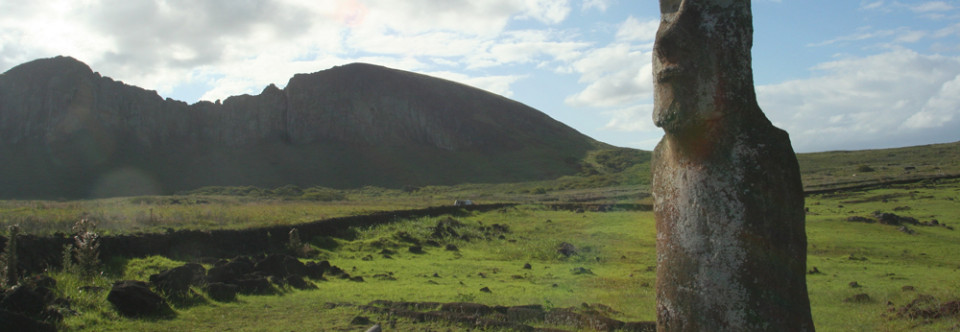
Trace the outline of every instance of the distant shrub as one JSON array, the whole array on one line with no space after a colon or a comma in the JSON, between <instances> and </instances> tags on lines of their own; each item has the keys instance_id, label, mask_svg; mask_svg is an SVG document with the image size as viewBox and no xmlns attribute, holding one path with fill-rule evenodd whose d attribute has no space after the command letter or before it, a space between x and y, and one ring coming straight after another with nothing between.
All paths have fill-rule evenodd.
<instances>
[{"instance_id":1,"label":"distant shrub","mask_svg":"<svg viewBox=\"0 0 960 332\"><path fill-rule=\"evenodd\" d=\"M292 228L288 234L288 239L287 248L294 253L298 253L302 248L303 244L299 235L299 232L297 228Z\"/></svg>"},{"instance_id":2,"label":"distant shrub","mask_svg":"<svg viewBox=\"0 0 960 332\"><path fill-rule=\"evenodd\" d=\"M533 189L532 193L537 194L546 194L547 190L545 188L541 187L536 187L538 188Z\"/></svg>"},{"instance_id":3,"label":"distant shrub","mask_svg":"<svg viewBox=\"0 0 960 332\"><path fill-rule=\"evenodd\" d=\"M12 225L8 227L8 238L2 259L3 265L2 271L3 273L3 282L5 286L9 287L19 283L17 245L17 239L20 229L19 225Z\"/></svg>"},{"instance_id":4,"label":"distant shrub","mask_svg":"<svg viewBox=\"0 0 960 332\"><path fill-rule=\"evenodd\" d=\"M860 165L857 167L857 171L860 172L874 172L875 170L875 169L867 165Z\"/></svg>"},{"instance_id":5,"label":"distant shrub","mask_svg":"<svg viewBox=\"0 0 960 332\"><path fill-rule=\"evenodd\" d=\"M306 190L300 197L305 200L320 201L337 201L346 200L346 196L342 193L338 191L332 189L319 187L314 187Z\"/></svg>"},{"instance_id":6,"label":"distant shrub","mask_svg":"<svg viewBox=\"0 0 960 332\"><path fill-rule=\"evenodd\" d=\"M91 278L95 276L100 266L99 253L100 237L95 231L96 223L90 219L82 218L73 226L73 230L77 235L74 236L73 256L76 262L75 267L82 277L87 278Z\"/></svg>"},{"instance_id":7,"label":"distant shrub","mask_svg":"<svg viewBox=\"0 0 960 332\"><path fill-rule=\"evenodd\" d=\"M614 172L621 172L634 165L650 161L651 155L649 152L638 150L622 148L611 149L600 151L594 157L596 163Z\"/></svg>"},{"instance_id":8,"label":"distant shrub","mask_svg":"<svg viewBox=\"0 0 960 332\"><path fill-rule=\"evenodd\" d=\"M293 185L284 185L286 186L279 187L265 193L270 196L275 196L285 198L298 198L304 194L303 190L297 186Z\"/></svg>"}]
</instances>

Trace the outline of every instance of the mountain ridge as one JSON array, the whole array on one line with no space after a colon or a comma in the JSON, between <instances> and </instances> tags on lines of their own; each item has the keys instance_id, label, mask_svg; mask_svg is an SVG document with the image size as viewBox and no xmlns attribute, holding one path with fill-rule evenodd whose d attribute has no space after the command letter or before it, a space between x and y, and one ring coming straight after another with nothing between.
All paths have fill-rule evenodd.
<instances>
[{"instance_id":1,"label":"mountain ridge","mask_svg":"<svg viewBox=\"0 0 960 332\"><path fill-rule=\"evenodd\" d=\"M365 185L396 187L407 185L450 184L469 182L505 182L549 179L577 173L579 160L589 151L604 145L534 109L510 99L458 83L376 65L355 63L307 74L294 75L282 90L271 83L257 95L231 96L218 103L203 101L192 104L161 97L155 92L101 76L84 63L69 57L56 57L23 63L0 75L0 197L90 197L166 193L209 185L308 186L355 187Z\"/></svg>"}]
</instances>

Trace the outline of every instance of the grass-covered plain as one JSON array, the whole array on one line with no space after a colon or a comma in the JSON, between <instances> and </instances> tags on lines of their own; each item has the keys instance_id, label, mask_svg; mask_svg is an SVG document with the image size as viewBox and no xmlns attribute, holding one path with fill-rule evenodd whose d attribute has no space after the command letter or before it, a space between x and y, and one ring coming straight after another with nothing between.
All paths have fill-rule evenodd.
<instances>
[{"instance_id":1,"label":"grass-covered plain","mask_svg":"<svg viewBox=\"0 0 960 332\"><path fill-rule=\"evenodd\" d=\"M261 331L318 330L350 331L368 328L350 323L355 316L366 316L383 323L394 319L348 307L332 307L328 303L365 304L375 300L426 302L472 302L493 305L540 304L547 308L602 304L613 309L612 317L624 321L651 321L655 319L655 226L652 212L636 211L589 212L553 211L537 203L497 211L401 221L361 230L353 237L304 239L321 250L315 260L326 260L365 280L361 282L333 278L317 282L318 290L279 289L275 295L241 295L236 302L218 302L199 296L187 301L173 301L175 316L150 319L122 319L105 299L106 293L79 292L79 286L90 284L106 287L113 279L146 279L149 274L184 263L161 257L107 260L104 276L83 283L70 274L56 274L61 294L73 298L76 315L67 315L63 326L72 330L124 331L201 330ZM907 235L898 226L846 221L849 216L871 217L874 211L890 212L928 222L936 219L940 225L960 226L960 182L955 180L904 185L865 191L818 195L807 197L808 268L821 272L807 276L815 324L820 331L855 331L948 330L960 327L958 316L943 318L904 318L891 311L909 304L922 294L934 296L928 307L960 298L960 232L943 226L906 226L916 233ZM457 330L463 328L453 323L419 323L397 318L394 330ZM434 237L435 225L456 220L457 236ZM568 257L556 251L564 241L577 247L577 253ZM407 249L419 241L425 253L412 253ZM848 301L860 294L867 294L869 301ZM440 246L424 245L427 240L436 240ZM457 246L457 250L447 250L447 245Z\"/></svg>"}]
</instances>

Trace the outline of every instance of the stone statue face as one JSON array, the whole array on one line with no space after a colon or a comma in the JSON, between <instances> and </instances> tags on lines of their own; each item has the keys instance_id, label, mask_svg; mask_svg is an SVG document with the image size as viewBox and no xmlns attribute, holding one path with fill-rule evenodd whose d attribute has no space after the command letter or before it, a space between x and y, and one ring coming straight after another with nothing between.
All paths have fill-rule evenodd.
<instances>
[{"instance_id":1,"label":"stone statue face","mask_svg":"<svg viewBox=\"0 0 960 332\"><path fill-rule=\"evenodd\" d=\"M654 103L653 122L670 134L696 133L705 130L710 122L722 118L728 103L744 92L742 87L749 86L752 98L752 76L749 63L750 34L743 31L753 31L749 11L749 1L741 0L660 0L662 16L653 51ZM718 13L731 11L731 6L735 10L746 10L747 20L731 19Z\"/></svg>"},{"instance_id":2,"label":"stone statue face","mask_svg":"<svg viewBox=\"0 0 960 332\"><path fill-rule=\"evenodd\" d=\"M714 102L713 93L717 84L715 58L711 53L706 33L702 29L699 8L689 5L689 1L673 0L661 0L662 18L654 46L653 56L654 96L654 123L669 133L679 133L698 129L709 119L719 117Z\"/></svg>"}]
</instances>

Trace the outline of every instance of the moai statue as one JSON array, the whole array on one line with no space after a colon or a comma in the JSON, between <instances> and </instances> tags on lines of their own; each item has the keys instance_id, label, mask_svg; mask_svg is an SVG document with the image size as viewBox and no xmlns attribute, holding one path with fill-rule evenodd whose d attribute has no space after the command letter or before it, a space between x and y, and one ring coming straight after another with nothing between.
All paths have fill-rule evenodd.
<instances>
[{"instance_id":1,"label":"moai statue","mask_svg":"<svg viewBox=\"0 0 960 332\"><path fill-rule=\"evenodd\" d=\"M655 89L654 123L666 132L654 153L652 188L657 229L657 331L814 331L805 278L806 250L804 199L798 163L786 132L774 127L761 111L756 101L751 68L752 18L750 0L659 0L662 14L653 54Z\"/></svg>"}]
</instances>

